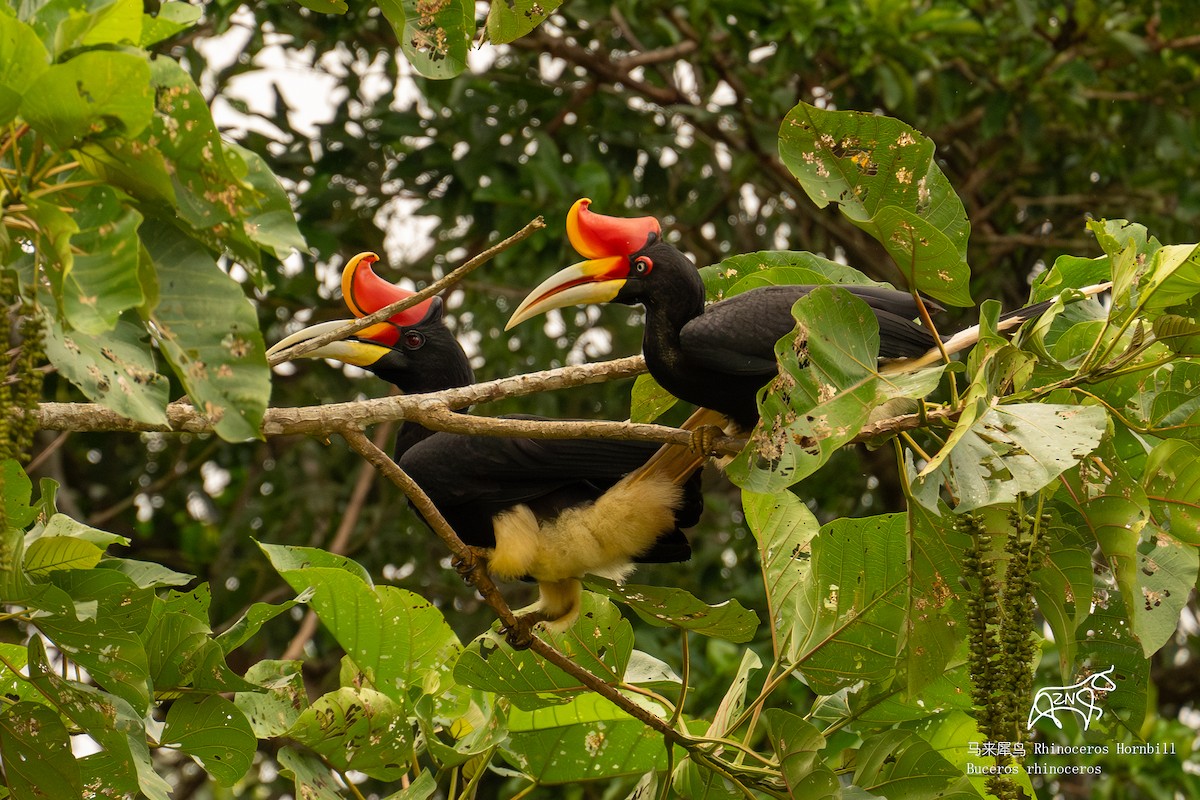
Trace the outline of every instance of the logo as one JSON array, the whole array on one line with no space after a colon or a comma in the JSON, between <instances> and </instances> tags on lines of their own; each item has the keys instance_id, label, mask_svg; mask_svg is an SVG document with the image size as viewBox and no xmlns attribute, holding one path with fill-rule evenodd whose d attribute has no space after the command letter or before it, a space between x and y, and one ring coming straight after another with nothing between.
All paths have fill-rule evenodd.
<instances>
[{"instance_id":1,"label":"logo","mask_svg":"<svg viewBox=\"0 0 1200 800\"><path fill-rule=\"evenodd\" d=\"M1081 717L1084 731L1088 730L1091 722L1102 716L1102 710L1095 702L1116 688L1116 684L1109 675L1115 670L1115 665L1101 672L1094 673L1073 685L1060 687L1045 687L1038 690L1034 697L1027 724L1029 730L1042 718L1049 717L1060 730L1064 727L1057 715L1059 711L1068 711Z\"/></svg>"}]
</instances>

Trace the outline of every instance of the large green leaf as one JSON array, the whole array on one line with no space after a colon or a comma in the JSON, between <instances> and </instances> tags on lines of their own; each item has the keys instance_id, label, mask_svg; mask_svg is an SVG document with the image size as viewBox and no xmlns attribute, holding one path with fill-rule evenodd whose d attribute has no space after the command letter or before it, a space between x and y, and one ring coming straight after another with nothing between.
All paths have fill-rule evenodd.
<instances>
[{"instance_id":1,"label":"large green leaf","mask_svg":"<svg viewBox=\"0 0 1200 800\"><path fill-rule=\"evenodd\" d=\"M0 13L0 125L8 125L16 116L23 95L36 78L49 67L49 54L33 29L29 26L13 17Z\"/></svg>"},{"instance_id":2,"label":"large green leaf","mask_svg":"<svg viewBox=\"0 0 1200 800\"><path fill-rule=\"evenodd\" d=\"M137 633L122 628L119 619L101 617L80 619L73 616L55 614L39 617L38 627L67 657L86 668L98 684L113 694L127 701L133 708L143 711L148 708L151 688L147 651Z\"/></svg>"},{"instance_id":3,"label":"large green leaf","mask_svg":"<svg viewBox=\"0 0 1200 800\"><path fill-rule=\"evenodd\" d=\"M1020 494L1035 494L1064 471L1072 467L1096 448L1106 429L1108 419L1103 407L1027 403L992 406L945 446L948 451L919 474L909 465L914 495L925 508L936 510L943 482L948 488L959 512L1012 501Z\"/></svg>"},{"instance_id":4,"label":"large green leaf","mask_svg":"<svg viewBox=\"0 0 1200 800\"><path fill-rule=\"evenodd\" d=\"M413 0L381 0L378 5L394 30L405 55L413 66L421 75L431 78L451 78L466 69L467 55L475 32L473 3L466 0L447 0L434 4Z\"/></svg>"},{"instance_id":5,"label":"large green leaf","mask_svg":"<svg viewBox=\"0 0 1200 800\"><path fill-rule=\"evenodd\" d=\"M793 313L797 321L796 331L782 338L774 347L781 373L768 384L760 403L762 422L755 429L746 448L726 467L729 477L746 491L777 493L817 471L834 452L855 438L879 405L897 397L919 398L936 388L941 368L887 377L880 376L876 367L879 344L878 323L866 303L838 287L822 286L796 301Z\"/></svg>"},{"instance_id":6,"label":"large green leaf","mask_svg":"<svg viewBox=\"0 0 1200 800\"><path fill-rule=\"evenodd\" d=\"M1200 447L1191 442L1179 440L1167 440L1156 445L1147 458L1143 475L1143 485L1155 520L1159 526L1178 540L1194 546L1200 544Z\"/></svg>"},{"instance_id":7,"label":"large green leaf","mask_svg":"<svg viewBox=\"0 0 1200 800\"><path fill-rule=\"evenodd\" d=\"M934 142L901 121L869 113L824 110L801 102L788 114L780 128L780 157L801 183L812 200L821 208L835 201L846 218L881 242L914 289L953 305L970 305L969 269L965 261L969 226L963 206L934 159Z\"/></svg>"},{"instance_id":8,"label":"large green leaf","mask_svg":"<svg viewBox=\"0 0 1200 800\"><path fill-rule=\"evenodd\" d=\"M621 584L589 576L588 585L606 595L611 599L628 605L645 621L658 627L673 627L739 643L745 643L752 639L758 626L758 617L754 612L745 608L737 600L729 600L711 607L685 590L672 587Z\"/></svg>"},{"instance_id":9,"label":"large green leaf","mask_svg":"<svg viewBox=\"0 0 1200 800\"><path fill-rule=\"evenodd\" d=\"M586 691L586 687L573 677L527 650L514 651L494 630L481 635L466 646L453 670L456 682L502 695L518 708L528 710L550 705L564 703ZM615 606L600 596L584 592L579 619L564 633L541 633L558 649L582 667L614 684L624 677L633 649L632 627Z\"/></svg>"},{"instance_id":10,"label":"large green leaf","mask_svg":"<svg viewBox=\"0 0 1200 800\"><path fill-rule=\"evenodd\" d=\"M425 685L428 680L448 681L448 673L461 646L440 612L427 600L402 588L391 586L374 587L365 581L360 567L347 560L335 561L330 555L322 562L341 566L305 566L312 549L259 544L279 573L297 592L312 591L309 604L358 668L367 671L376 689L397 700L405 698L411 687Z\"/></svg>"},{"instance_id":11,"label":"large green leaf","mask_svg":"<svg viewBox=\"0 0 1200 800\"><path fill-rule=\"evenodd\" d=\"M47 706L32 702L19 702L5 708L0 715L0 759L5 765L3 785L8 788L14 798L52 798L56 800L69 800L82 797L82 782L78 763L72 754L68 731L56 711Z\"/></svg>"},{"instance_id":12,"label":"large green leaf","mask_svg":"<svg viewBox=\"0 0 1200 800\"><path fill-rule=\"evenodd\" d=\"M30 544L25 553L25 571L32 576L43 577L49 573L57 570L80 569L87 570L99 563L104 551L92 543L64 536L40 537Z\"/></svg>"},{"instance_id":13,"label":"large green leaf","mask_svg":"<svg viewBox=\"0 0 1200 800\"><path fill-rule=\"evenodd\" d=\"M413 733L406 702L365 687L342 687L319 698L300 713L296 721L285 735L324 756L331 765L342 771L353 769L383 780L398 780L407 770L407 766L413 755Z\"/></svg>"},{"instance_id":14,"label":"large green leaf","mask_svg":"<svg viewBox=\"0 0 1200 800\"><path fill-rule=\"evenodd\" d=\"M30 20L45 44L57 57L82 45L111 44L135 44L139 41L142 17L142 8L138 0L52 0L38 5Z\"/></svg>"},{"instance_id":15,"label":"large green leaf","mask_svg":"<svg viewBox=\"0 0 1200 800\"><path fill-rule=\"evenodd\" d=\"M132 706L121 698L62 678L55 673L48 659L40 637L33 637L28 646L29 677L45 697L54 697L56 707L80 729L87 732L104 751L80 760L81 777L85 786L95 787L97 796L117 797L136 794L140 790L148 800L169 800L171 786L153 770L142 712L135 712Z\"/></svg>"},{"instance_id":16,"label":"large green leaf","mask_svg":"<svg viewBox=\"0 0 1200 800\"><path fill-rule=\"evenodd\" d=\"M1041 535L1050 542L1049 555L1032 574L1033 594L1040 611L1050 626L1058 652L1060 669L1065 673L1074 665L1076 649L1075 632L1089 612L1092 597L1093 571L1091 551L1095 542L1077 527L1064 524L1043 525Z\"/></svg>"},{"instance_id":17,"label":"large green leaf","mask_svg":"<svg viewBox=\"0 0 1200 800\"><path fill-rule=\"evenodd\" d=\"M25 93L20 108L21 116L39 133L58 149L77 147L86 140L115 135L125 138L136 138L150 123L153 112L153 96L150 85L150 69L145 59L133 54L114 51L86 51L63 63L54 65L39 75Z\"/></svg>"},{"instance_id":18,"label":"large green leaf","mask_svg":"<svg viewBox=\"0 0 1200 800\"><path fill-rule=\"evenodd\" d=\"M792 796L820 800L837 797L839 793L839 784L834 771L823 763L822 750L826 741L816 727L802 717L779 708L766 709L763 715L767 733L780 764L781 773Z\"/></svg>"},{"instance_id":19,"label":"large green leaf","mask_svg":"<svg viewBox=\"0 0 1200 800\"><path fill-rule=\"evenodd\" d=\"M909 579L907 520L903 514L859 519L838 519L824 525L812 544L812 568L803 584L804 602L798 610L798 624L805 636L798 643L798 667L810 686L823 695L863 680L881 684L897 674L904 633L911 623L908 605Z\"/></svg>"},{"instance_id":20,"label":"large green leaf","mask_svg":"<svg viewBox=\"0 0 1200 800\"><path fill-rule=\"evenodd\" d=\"M1200 382L1200 363L1189 360L1176 360L1150 372L1142 374L1131 392L1124 411L1137 426L1158 437L1200 439L1200 392L1195 391Z\"/></svg>"},{"instance_id":21,"label":"large green leaf","mask_svg":"<svg viewBox=\"0 0 1200 800\"><path fill-rule=\"evenodd\" d=\"M506 44L527 34L540 24L556 9L562 4L562 0L513 0L513 2L491 3L489 9L486 22L488 38L493 44Z\"/></svg>"},{"instance_id":22,"label":"large green leaf","mask_svg":"<svg viewBox=\"0 0 1200 800\"><path fill-rule=\"evenodd\" d=\"M608 699L589 693L577 697L567 704L530 710L513 709L508 716L508 740L504 747L505 758L533 780L542 784L577 784L582 777L590 780L632 775L665 768L667 752L660 734L616 707ZM664 709L652 705L652 710L663 715Z\"/></svg>"},{"instance_id":23,"label":"large green leaf","mask_svg":"<svg viewBox=\"0 0 1200 800\"><path fill-rule=\"evenodd\" d=\"M190 755L223 786L231 786L243 777L251 766L258 741L245 716L232 702L219 695L212 694L202 696L186 695L174 701L167 713L164 728L161 736L162 746L177 749Z\"/></svg>"},{"instance_id":24,"label":"large green leaf","mask_svg":"<svg viewBox=\"0 0 1200 800\"><path fill-rule=\"evenodd\" d=\"M155 341L186 388L193 405L212 422L215 431L226 440L239 441L260 437L260 425L270 394L270 375L255 311L238 284L217 266L210 253L169 226L157 226L143 233L143 241L158 274L159 294L157 305L148 312Z\"/></svg>"},{"instance_id":25,"label":"large green leaf","mask_svg":"<svg viewBox=\"0 0 1200 800\"><path fill-rule=\"evenodd\" d=\"M277 756L281 770L281 775L293 779L295 788L295 796L311 800L345 800L340 789L341 784L333 775L329 767L322 762L321 758L305 749L299 750L285 746L280 749Z\"/></svg>"},{"instance_id":26,"label":"large green leaf","mask_svg":"<svg viewBox=\"0 0 1200 800\"><path fill-rule=\"evenodd\" d=\"M308 707L309 702L299 661L262 660L250 667L245 676L247 680L260 686L267 691L237 692L234 697L234 702L249 722L255 736L264 739L281 736L295 724L302 710Z\"/></svg>"},{"instance_id":27,"label":"large green leaf","mask_svg":"<svg viewBox=\"0 0 1200 800\"><path fill-rule=\"evenodd\" d=\"M1064 684L1070 684L1090 674L1115 667L1111 677L1117 688L1106 695L1102 704L1105 714L1091 723L1092 735L1107 738L1130 733L1137 736L1146 717L1151 662L1146 656L1140 642L1131 632L1131 617L1120 592L1109 586L1100 586L1097 590L1091 613L1077 629L1076 638L1079 643L1078 660L1073 679L1064 678Z\"/></svg>"},{"instance_id":28,"label":"large green leaf","mask_svg":"<svg viewBox=\"0 0 1200 800\"><path fill-rule=\"evenodd\" d=\"M145 298L138 276L139 258L137 230L142 220L141 214L123 205L115 189L105 186L95 186L76 202L74 218L80 230L71 237L73 256L71 262L61 264L61 273L53 276L57 281L66 318L72 327L83 334L96 335L112 330L123 312L142 304Z\"/></svg>"},{"instance_id":29,"label":"large green leaf","mask_svg":"<svg viewBox=\"0 0 1200 800\"><path fill-rule=\"evenodd\" d=\"M891 730L866 738L858 752L853 780L855 786L879 793L890 800L924 800L931 797L954 800L965 798L977 800L979 796L972 788L963 773L938 753L923 739L911 731Z\"/></svg>"},{"instance_id":30,"label":"large green leaf","mask_svg":"<svg viewBox=\"0 0 1200 800\"><path fill-rule=\"evenodd\" d=\"M782 284L820 284L887 285L873 280L857 269L806 251L759 251L730 256L717 264L700 269L708 297L714 301L724 299L758 287Z\"/></svg>"},{"instance_id":31,"label":"large green leaf","mask_svg":"<svg viewBox=\"0 0 1200 800\"><path fill-rule=\"evenodd\" d=\"M767 594L770 622L776 641L777 653L788 662L795 662L806 633L801 613L806 606L805 590L810 580L812 565L811 551L812 541L819 531L820 524L802 501L792 493L762 494L742 492L742 501L747 522L757 541Z\"/></svg>"}]
</instances>

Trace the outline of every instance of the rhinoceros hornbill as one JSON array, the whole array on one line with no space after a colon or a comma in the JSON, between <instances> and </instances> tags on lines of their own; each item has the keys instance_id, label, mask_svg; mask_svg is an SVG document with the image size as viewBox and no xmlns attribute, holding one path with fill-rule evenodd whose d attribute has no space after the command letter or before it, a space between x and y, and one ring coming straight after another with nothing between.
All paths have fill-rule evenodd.
<instances>
[{"instance_id":1,"label":"rhinoceros hornbill","mask_svg":"<svg viewBox=\"0 0 1200 800\"><path fill-rule=\"evenodd\" d=\"M654 563L686 561L691 547L681 529L695 525L703 509L699 471L703 458L683 447L632 441L476 436L431 430L408 420L398 430L395 449L396 462L421 487L466 545L482 549L490 573L502 579L530 578L540 584L540 602L522 612L525 627L543 621L554 630L566 629L578 613L582 575L589 573L621 578L631 569L631 562ZM443 320L442 299L436 296L344 339L303 354L311 358L330 358L364 368L409 394L436 391L473 384L475 378L465 353ZM358 318L413 294L377 276L370 265L379 259L374 253L362 253L349 260L342 277L343 298ZM289 336L270 349L269 354L283 353L325 332L346 325L345 319L316 324Z\"/></svg>"},{"instance_id":2,"label":"rhinoceros hornbill","mask_svg":"<svg viewBox=\"0 0 1200 800\"><path fill-rule=\"evenodd\" d=\"M817 287L813 285L783 285L757 288L706 306L704 285L697 269L687 256L662 238L660 225L654 217L616 218L591 212L587 198L574 203L567 218L568 239L586 260L564 269L544 281L523 300L510 319L508 328L546 311L577 304L615 302L646 307L643 349L649 372L661 386L678 398L726 415L739 429L750 430L759 420L757 394L778 372L774 348L777 341L796 327L790 311L797 300ZM866 303L878 320L881 360L918 359L920 363L931 363L942 354L934 333L912 320L920 314L916 299L909 293L877 286L845 285L840 286ZM1000 330L1010 329L1048 309L1049 301L1004 314L1000 319ZM943 340L947 354L963 349L978 339L977 327ZM942 309L934 303L924 301L931 313ZM1081 290L1094 294L1108 285Z\"/></svg>"}]
</instances>

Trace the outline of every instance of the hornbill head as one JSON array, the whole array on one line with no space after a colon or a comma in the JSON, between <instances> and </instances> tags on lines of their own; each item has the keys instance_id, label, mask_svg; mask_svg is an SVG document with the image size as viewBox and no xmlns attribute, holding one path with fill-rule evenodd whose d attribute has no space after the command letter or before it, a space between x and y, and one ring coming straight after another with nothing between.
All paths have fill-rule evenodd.
<instances>
[{"instance_id":1,"label":"hornbill head","mask_svg":"<svg viewBox=\"0 0 1200 800\"><path fill-rule=\"evenodd\" d=\"M617 302L630 305L643 304L654 299L650 287L667 283L680 267L694 273L695 268L680 251L663 241L659 222L654 217L620 218L593 213L589 208L590 199L576 200L567 217L567 233L572 246L587 260L566 268L545 280L526 297L507 323L506 330L530 318L553 309L579 304Z\"/></svg>"},{"instance_id":2,"label":"hornbill head","mask_svg":"<svg viewBox=\"0 0 1200 800\"><path fill-rule=\"evenodd\" d=\"M466 356L442 320L443 306L441 297L433 297L395 314L385 321L368 327L347 338L326 344L301 356L308 358L329 358L364 368L408 393L434 391L472 383L473 379ZM344 269L342 277L343 297L351 313L360 318L415 293L384 280L374 272L371 265L380 259L375 253L365 252L351 258ZM280 353L347 324L349 320L341 319L315 324L286 337L267 351L268 356Z\"/></svg>"}]
</instances>

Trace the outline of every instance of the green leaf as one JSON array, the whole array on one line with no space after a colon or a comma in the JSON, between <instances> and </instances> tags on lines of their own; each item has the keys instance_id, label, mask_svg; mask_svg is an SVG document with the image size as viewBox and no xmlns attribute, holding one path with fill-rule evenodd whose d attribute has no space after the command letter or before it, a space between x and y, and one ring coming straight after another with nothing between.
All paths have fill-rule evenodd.
<instances>
[{"instance_id":1,"label":"green leaf","mask_svg":"<svg viewBox=\"0 0 1200 800\"><path fill-rule=\"evenodd\" d=\"M79 619L62 615L49 615L38 618L38 626L68 658L85 667L100 686L129 703L133 708L143 711L148 708L150 697L150 677L147 651L138 635L119 626L119 620L103 619Z\"/></svg>"},{"instance_id":2,"label":"green leaf","mask_svg":"<svg viewBox=\"0 0 1200 800\"><path fill-rule=\"evenodd\" d=\"M452 78L466 69L467 54L474 35L474 3L463 0L447 0L432 7L417 0L381 0L379 7L393 28L405 55L418 73L427 78Z\"/></svg>"},{"instance_id":3,"label":"green leaf","mask_svg":"<svg viewBox=\"0 0 1200 800\"><path fill-rule=\"evenodd\" d=\"M802 717L779 708L771 708L764 711L763 718L772 747L780 764L780 771L792 796L818 800L838 797L839 782L833 771L823 763L824 738L816 727Z\"/></svg>"},{"instance_id":4,"label":"green leaf","mask_svg":"<svg viewBox=\"0 0 1200 800\"><path fill-rule=\"evenodd\" d=\"M508 721L509 736L504 748L505 757L532 780L545 785L576 784L583 778L595 780L640 774L665 769L667 752L660 734L616 707L608 699L589 693L580 696L565 705L530 710L512 709ZM666 714L660 707L651 706L655 713Z\"/></svg>"},{"instance_id":5,"label":"green leaf","mask_svg":"<svg viewBox=\"0 0 1200 800\"><path fill-rule=\"evenodd\" d=\"M920 398L935 388L942 372L940 367L911 374L881 377L876 367L879 344L878 323L866 303L838 287L820 286L797 301L792 311L797 321L797 331L782 338L774 347L781 373L768 384L760 402L762 422L756 427L747 446L726 469L728 476L745 491L779 492L817 471L836 451L856 437L876 407L894 398Z\"/></svg>"},{"instance_id":6,"label":"green leaf","mask_svg":"<svg viewBox=\"0 0 1200 800\"><path fill-rule=\"evenodd\" d=\"M163 2L154 16L146 14L143 18L140 46L146 48L158 43L194 25L202 17L203 9L186 2Z\"/></svg>"},{"instance_id":7,"label":"green leaf","mask_svg":"<svg viewBox=\"0 0 1200 800\"><path fill-rule=\"evenodd\" d=\"M245 716L232 702L219 695L214 694L202 696L186 695L174 701L168 711L161 738L162 746L177 749L190 755L223 786L232 786L245 775L251 766L258 741Z\"/></svg>"},{"instance_id":8,"label":"green leaf","mask_svg":"<svg viewBox=\"0 0 1200 800\"><path fill-rule=\"evenodd\" d=\"M912 287L936 299L958 306L971 305L968 267L965 261L969 226L963 205L934 160L934 142L901 121L869 113L825 110L801 102L788 114L780 128L780 157L820 208L834 201L849 220L882 243Z\"/></svg>"},{"instance_id":9,"label":"green leaf","mask_svg":"<svg viewBox=\"0 0 1200 800\"><path fill-rule=\"evenodd\" d=\"M909 613L909 582L907 517L898 514L858 519L845 518L826 523L812 543L812 567L801 587L805 595L795 622L804 632L804 639L798 642L799 669L810 686L823 695L860 681L884 684L897 670L904 633L912 623Z\"/></svg>"},{"instance_id":10,"label":"green leaf","mask_svg":"<svg viewBox=\"0 0 1200 800\"><path fill-rule=\"evenodd\" d=\"M333 767L341 771L353 769L383 780L398 780L407 770L407 766L413 754L412 745L413 732L405 703L368 688L343 687L319 698L309 707L302 711L295 723L285 735L307 746L326 758Z\"/></svg>"},{"instance_id":11,"label":"green leaf","mask_svg":"<svg viewBox=\"0 0 1200 800\"><path fill-rule=\"evenodd\" d=\"M858 751L853 781L855 786L880 793L890 800L924 800L931 797L948 798L979 797L970 787L966 777L919 736L911 731L891 730L867 738Z\"/></svg>"},{"instance_id":12,"label":"green leaf","mask_svg":"<svg viewBox=\"0 0 1200 800\"><path fill-rule=\"evenodd\" d=\"M240 285L221 270L207 251L169 227L157 226L143 233L143 240L158 273L159 298L149 317L157 344L186 388L194 406L211 421L217 434L227 441L241 441L261 437L260 426L270 394L270 374L254 308L246 298Z\"/></svg>"},{"instance_id":13,"label":"green leaf","mask_svg":"<svg viewBox=\"0 0 1200 800\"><path fill-rule=\"evenodd\" d=\"M540 24L556 9L561 5L562 0L513 0L513 2L495 3L490 5L486 22L489 41L496 45L509 43L527 34Z\"/></svg>"},{"instance_id":14,"label":"green leaf","mask_svg":"<svg viewBox=\"0 0 1200 800\"><path fill-rule=\"evenodd\" d=\"M86 51L63 63L52 65L36 78L25 93L20 108L21 116L39 133L58 149L77 147L87 140L114 135L126 138L135 138L149 125L153 112L153 96L150 86L150 69L145 59L136 55L113 51Z\"/></svg>"},{"instance_id":15,"label":"green leaf","mask_svg":"<svg viewBox=\"0 0 1200 800\"><path fill-rule=\"evenodd\" d=\"M838 284L887 286L888 284L873 280L857 269L805 251L760 251L731 256L714 265L699 270L704 281L709 299L716 301L763 286L787 284Z\"/></svg>"},{"instance_id":16,"label":"green leaf","mask_svg":"<svg viewBox=\"0 0 1200 800\"><path fill-rule=\"evenodd\" d=\"M28 657L30 679L46 697L53 698L58 709L80 729L86 730L105 752L83 759L79 764L84 785L98 787L97 794L103 796L135 795L139 790L150 800L170 800L171 786L155 772L151 762L143 716L121 698L59 677L49 663L40 637L34 637L29 642Z\"/></svg>"},{"instance_id":17,"label":"green leaf","mask_svg":"<svg viewBox=\"0 0 1200 800\"><path fill-rule=\"evenodd\" d=\"M53 513L41 533L41 537L61 536L75 539L95 545L103 549L113 544L126 546L130 544L130 538L97 529L73 519L65 514ZM45 491L43 486L43 496Z\"/></svg>"},{"instance_id":18,"label":"green leaf","mask_svg":"<svg viewBox=\"0 0 1200 800\"><path fill-rule=\"evenodd\" d=\"M234 703L245 715L255 736L261 739L280 737L295 724L302 710L309 705L300 662L292 661L262 660L250 667L245 676L247 680L267 690L263 692L237 692L234 697Z\"/></svg>"},{"instance_id":19,"label":"green leaf","mask_svg":"<svg viewBox=\"0 0 1200 800\"><path fill-rule=\"evenodd\" d=\"M282 775L293 779L295 787L295 796L311 800L344 800L339 783L334 777L330 769L316 756L307 752L300 752L290 747L281 747L277 755Z\"/></svg>"},{"instance_id":20,"label":"green leaf","mask_svg":"<svg viewBox=\"0 0 1200 800\"><path fill-rule=\"evenodd\" d=\"M47 47L51 49L56 58L82 45L129 43L137 43L141 20L141 7L138 0L52 0L40 4L30 18L31 23Z\"/></svg>"},{"instance_id":21,"label":"green leaf","mask_svg":"<svg viewBox=\"0 0 1200 800\"><path fill-rule=\"evenodd\" d=\"M1060 670L1065 674L1074 663L1076 650L1075 631L1089 612L1092 595L1093 577L1092 551L1095 542L1084 535L1077 527L1063 524L1053 524L1042 528L1042 535L1050 542L1050 552L1039 568L1032 572L1033 594L1040 611L1050 626L1058 650Z\"/></svg>"},{"instance_id":22,"label":"green leaf","mask_svg":"<svg viewBox=\"0 0 1200 800\"><path fill-rule=\"evenodd\" d=\"M138 278L139 257L137 231L142 219L141 215L122 204L115 190L106 186L94 186L75 203L74 219L80 230L71 237L72 261L61 264L62 272L57 282L67 321L74 329L85 334L99 334L114 329L122 312L143 304L144 294Z\"/></svg>"},{"instance_id":23,"label":"green leaf","mask_svg":"<svg viewBox=\"0 0 1200 800\"><path fill-rule=\"evenodd\" d=\"M1131 392L1124 411L1137 427L1146 429L1146 433L1163 438L1174 437L1193 439L1200 438L1200 394L1195 390L1200 383L1200 363L1188 360L1176 360L1147 374L1143 373Z\"/></svg>"},{"instance_id":24,"label":"green leaf","mask_svg":"<svg viewBox=\"0 0 1200 800\"><path fill-rule=\"evenodd\" d=\"M947 444L948 455L942 454L919 474L908 464L914 495L925 508L936 511L942 483L947 485L956 503L955 510L961 512L1014 500L1018 494L1034 494L1096 449L1106 429L1108 420L1105 410L1099 406L1058 405L1046 403L994 405L966 428L956 440Z\"/></svg>"},{"instance_id":25,"label":"green leaf","mask_svg":"<svg viewBox=\"0 0 1200 800\"><path fill-rule=\"evenodd\" d=\"M120 630L136 633L143 631L149 620L155 594L149 589L138 586L125 575L107 569L89 569L85 570L64 570L53 573L50 578L56 586L68 594L74 601L77 609L86 603L94 605L94 613L90 616Z\"/></svg>"},{"instance_id":26,"label":"green leaf","mask_svg":"<svg viewBox=\"0 0 1200 800\"><path fill-rule=\"evenodd\" d=\"M746 696L752 674L762 667L762 662L755 650L747 649L742 652L741 662L713 717L706 735L713 737L722 737L733 733L732 726L745 709Z\"/></svg>"},{"instance_id":27,"label":"green leaf","mask_svg":"<svg viewBox=\"0 0 1200 800\"><path fill-rule=\"evenodd\" d=\"M99 565L100 568L112 570L127 576L139 587L154 587L183 586L194 580L195 576L175 571L156 563L122 558L104 558Z\"/></svg>"},{"instance_id":28,"label":"green leaf","mask_svg":"<svg viewBox=\"0 0 1200 800\"><path fill-rule=\"evenodd\" d=\"M215 638L227 655L253 637L265 623L294 607L298 603L307 602L308 598L304 596L279 604L260 602L252 604L241 617Z\"/></svg>"},{"instance_id":29,"label":"green leaf","mask_svg":"<svg viewBox=\"0 0 1200 800\"><path fill-rule=\"evenodd\" d=\"M812 569L811 544L821 525L802 501L792 493L762 494L742 492L742 501L747 522L757 541L769 605L770 623L778 638L778 651L788 663L794 662L806 633L801 616L806 600L804 593Z\"/></svg>"},{"instance_id":30,"label":"green leaf","mask_svg":"<svg viewBox=\"0 0 1200 800\"><path fill-rule=\"evenodd\" d=\"M0 13L0 125L7 126L16 117L23 95L31 84L49 67L49 54L33 29L14 17Z\"/></svg>"},{"instance_id":31,"label":"green leaf","mask_svg":"<svg viewBox=\"0 0 1200 800\"><path fill-rule=\"evenodd\" d=\"M125 417L152 425L167 425L166 406L169 400L168 380L156 371L152 354L146 343L146 329L125 320L118 322L114 330L91 336L64 331L59 322L46 317L45 344L47 356L56 369L76 386L90 399Z\"/></svg>"},{"instance_id":32,"label":"green leaf","mask_svg":"<svg viewBox=\"0 0 1200 800\"><path fill-rule=\"evenodd\" d=\"M745 643L753 638L758 626L757 614L745 608L736 600L729 600L711 607L685 590L671 587L624 584L589 576L588 585L613 600L628 605L645 621L658 627L672 627L695 632L706 636L720 638L737 643Z\"/></svg>"},{"instance_id":33,"label":"green leaf","mask_svg":"<svg viewBox=\"0 0 1200 800\"><path fill-rule=\"evenodd\" d=\"M679 400L664 389L648 374L643 374L636 377L631 394L631 402L630 421L635 422L652 422L675 405Z\"/></svg>"},{"instance_id":34,"label":"green leaf","mask_svg":"<svg viewBox=\"0 0 1200 800\"><path fill-rule=\"evenodd\" d=\"M1143 473L1143 484L1154 519L1158 526L1179 541L1195 546L1200 544L1200 447L1190 441L1168 440L1157 444L1147 458Z\"/></svg>"},{"instance_id":35,"label":"green leaf","mask_svg":"<svg viewBox=\"0 0 1200 800\"><path fill-rule=\"evenodd\" d=\"M5 766L4 784L15 798L52 798L56 800L69 800L82 797L82 783L79 767L72 753L68 731L55 710L39 703L19 702L6 708L0 715L0 758Z\"/></svg>"},{"instance_id":36,"label":"green leaf","mask_svg":"<svg viewBox=\"0 0 1200 800\"><path fill-rule=\"evenodd\" d=\"M1111 666L1116 668L1111 677L1118 687L1104 697L1102 716L1093 720L1089 729L1091 735L1110 740L1113 735L1138 734L1146 718L1151 662L1145 655L1140 642L1132 635L1130 614L1120 593L1110 586L1099 588L1092 612L1076 631L1076 638L1079 642L1079 660L1073 678L1063 678L1063 684L1071 684L1093 673L1105 670Z\"/></svg>"},{"instance_id":37,"label":"green leaf","mask_svg":"<svg viewBox=\"0 0 1200 800\"><path fill-rule=\"evenodd\" d=\"M515 651L493 630L479 636L463 650L454 669L454 679L459 683L503 695L517 708L528 710L566 702L587 690L579 681L527 650ZM539 633L576 663L614 685L625 675L633 648L632 628L613 604L595 594L584 592L579 620L561 634Z\"/></svg>"},{"instance_id":38,"label":"green leaf","mask_svg":"<svg viewBox=\"0 0 1200 800\"><path fill-rule=\"evenodd\" d=\"M34 520L36 511L31 507L32 484L19 463L14 459L2 459L0 463L0 491L3 501L3 520L8 528L23 529ZM0 564L8 563L0 558Z\"/></svg>"},{"instance_id":39,"label":"green leaf","mask_svg":"<svg viewBox=\"0 0 1200 800\"><path fill-rule=\"evenodd\" d=\"M384 800L429 800L437 794L437 782L430 770L426 769L421 771L420 775L405 788L384 798Z\"/></svg>"},{"instance_id":40,"label":"green leaf","mask_svg":"<svg viewBox=\"0 0 1200 800\"><path fill-rule=\"evenodd\" d=\"M103 554L103 550L90 542L63 536L43 536L31 543L25 553L25 569L31 576L44 577L55 570L80 569L89 569L98 563Z\"/></svg>"},{"instance_id":41,"label":"green leaf","mask_svg":"<svg viewBox=\"0 0 1200 800\"><path fill-rule=\"evenodd\" d=\"M307 548L297 548L259 544L281 576L298 592L313 589L309 604L358 667L368 672L376 689L398 700L404 698L411 687L423 685L428 679L445 680L461 645L439 610L421 596L395 586L373 587L365 581L361 568L347 560ZM310 563L315 558L317 563L336 563L340 566L295 566Z\"/></svg>"},{"instance_id":42,"label":"green leaf","mask_svg":"<svg viewBox=\"0 0 1200 800\"><path fill-rule=\"evenodd\" d=\"M243 197L243 219L242 232L249 243L266 250L279 259L285 259L293 250L304 252L307 246L304 238L299 230L289 197L276 176L272 173L263 157L254 152L227 141L224 145L228 151L239 154L246 166L245 182L254 191ZM265 274L257 269L255 276L260 286L266 286ZM247 247L244 252L248 257L253 251Z\"/></svg>"}]
</instances>

